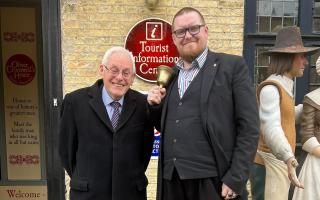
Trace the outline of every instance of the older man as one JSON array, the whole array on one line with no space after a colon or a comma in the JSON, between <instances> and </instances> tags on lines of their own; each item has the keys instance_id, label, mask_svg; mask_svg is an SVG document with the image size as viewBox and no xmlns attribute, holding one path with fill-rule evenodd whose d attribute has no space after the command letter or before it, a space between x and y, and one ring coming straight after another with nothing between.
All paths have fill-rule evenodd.
<instances>
[{"instance_id":1,"label":"older man","mask_svg":"<svg viewBox=\"0 0 320 200\"><path fill-rule=\"evenodd\" d=\"M122 47L113 47L106 52L102 60L99 70L102 78L90 87L83 88L66 95L62 106L59 150L62 162L64 167L71 178L70 186L71 190L70 194L71 200L104 200L108 199L117 200L146 200L146 188L148 183L145 175L145 171L149 162L153 141L153 127L149 120L146 96L129 88L133 82L135 75L134 61L131 53Z\"/></svg>"}]
</instances>

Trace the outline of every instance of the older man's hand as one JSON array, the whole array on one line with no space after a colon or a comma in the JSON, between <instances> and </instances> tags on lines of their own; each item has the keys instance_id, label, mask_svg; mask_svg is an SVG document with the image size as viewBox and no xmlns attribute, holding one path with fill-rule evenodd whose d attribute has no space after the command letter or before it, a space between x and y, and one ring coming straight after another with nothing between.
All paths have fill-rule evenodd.
<instances>
[{"instance_id":1,"label":"older man's hand","mask_svg":"<svg viewBox=\"0 0 320 200\"><path fill-rule=\"evenodd\" d=\"M160 104L162 99L165 97L166 93L166 89L159 86L154 86L156 87L151 88L148 93L147 102L148 100L149 105L156 105Z\"/></svg>"}]
</instances>

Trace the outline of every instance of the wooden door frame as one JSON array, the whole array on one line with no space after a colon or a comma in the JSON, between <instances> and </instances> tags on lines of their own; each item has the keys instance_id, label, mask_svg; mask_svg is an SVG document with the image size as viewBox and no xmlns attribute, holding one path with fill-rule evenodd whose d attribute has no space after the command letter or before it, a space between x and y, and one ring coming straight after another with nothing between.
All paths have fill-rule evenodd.
<instances>
[{"instance_id":1,"label":"wooden door frame","mask_svg":"<svg viewBox=\"0 0 320 200\"><path fill-rule=\"evenodd\" d=\"M46 115L45 120L45 127L46 132L45 136L46 146L47 174L48 200L65 200L65 180L64 171L61 166L58 151L58 136L60 109L63 96L62 87L62 64L61 41L61 30L60 7L60 0L41 0L42 20L43 54L44 74L44 100L45 104L44 106Z\"/></svg>"},{"instance_id":2,"label":"wooden door frame","mask_svg":"<svg viewBox=\"0 0 320 200\"><path fill-rule=\"evenodd\" d=\"M0 6L28 6L35 7L40 13L40 20L37 19L39 26L38 32L40 37L38 47L39 48L38 52L40 56L39 63L43 65L42 75L43 79L42 81L43 85L40 89L41 91L39 94L43 96L43 128L44 134L45 164L46 165L45 174L47 185L48 200L65 200L65 180L64 171L60 163L58 152L58 136L60 109L63 96L62 87L62 66L61 43L60 3L60 0L0 0ZM2 99L0 102L3 105Z\"/></svg>"}]
</instances>

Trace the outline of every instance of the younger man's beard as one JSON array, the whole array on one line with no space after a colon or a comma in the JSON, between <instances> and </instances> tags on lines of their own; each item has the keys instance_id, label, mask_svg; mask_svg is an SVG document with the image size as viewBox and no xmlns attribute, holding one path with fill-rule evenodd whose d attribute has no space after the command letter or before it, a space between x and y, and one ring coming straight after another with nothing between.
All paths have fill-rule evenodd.
<instances>
[{"instance_id":1,"label":"younger man's beard","mask_svg":"<svg viewBox=\"0 0 320 200\"><path fill-rule=\"evenodd\" d=\"M186 61L190 63L198 57L201 52L195 51L187 51L189 52L184 52L181 54L180 55L181 58Z\"/></svg>"}]
</instances>

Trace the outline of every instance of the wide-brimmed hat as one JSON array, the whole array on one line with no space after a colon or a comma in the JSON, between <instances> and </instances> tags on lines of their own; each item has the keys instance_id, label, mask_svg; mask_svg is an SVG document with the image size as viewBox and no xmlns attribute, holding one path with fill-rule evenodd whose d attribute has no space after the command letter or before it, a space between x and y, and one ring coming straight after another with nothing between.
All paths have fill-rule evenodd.
<instances>
[{"instance_id":1,"label":"wide-brimmed hat","mask_svg":"<svg viewBox=\"0 0 320 200\"><path fill-rule=\"evenodd\" d=\"M287 27L283 28L277 33L276 37L276 41L274 47L267 51L262 54L271 55L278 53L306 53L311 54L316 53L316 51L320 48L318 47L304 47L301 36L300 29L299 27L294 26L290 27Z\"/></svg>"}]
</instances>

